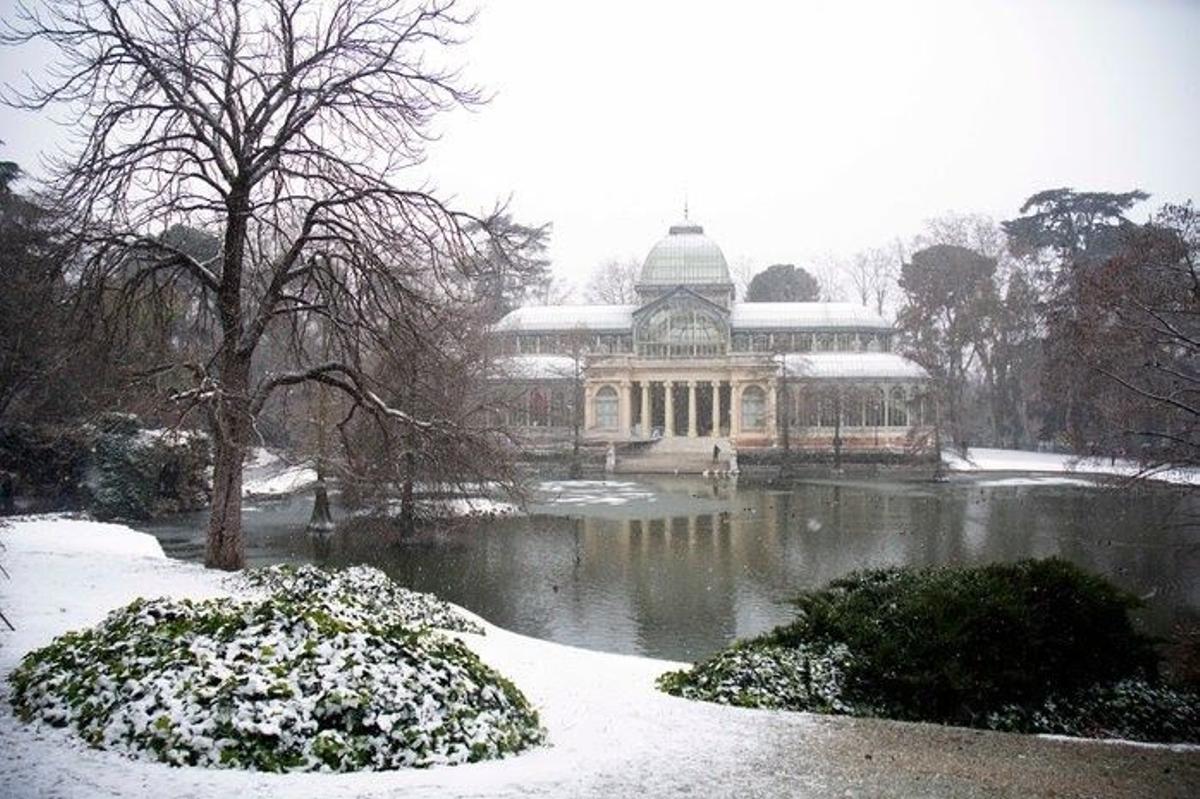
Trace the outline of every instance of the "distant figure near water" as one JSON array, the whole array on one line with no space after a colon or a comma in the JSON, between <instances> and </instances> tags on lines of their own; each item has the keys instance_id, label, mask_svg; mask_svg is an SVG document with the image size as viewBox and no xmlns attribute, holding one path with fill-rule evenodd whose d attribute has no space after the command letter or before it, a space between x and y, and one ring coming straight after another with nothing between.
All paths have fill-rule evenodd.
<instances>
[{"instance_id":1,"label":"distant figure near water","mask_svg":"<svg viewBox=\"0 0 1200 799\"><path fill-rule=\"evenodd\" d=\"M611 442L606 453L605 464L605 471L610 474L615 471L616 458L615 447Z\"/></svg>"},{"instance_id":2,"label":"distant figure near water","mask_svg":"<svg viewBox=\"0 0 1200 799\"><path fill-rule=\"evenodd\" d=\"M718 462L720 453L719 445L714 444L713 449L712 457L712 461L715 465Z\"/></svg>"}]
</instances>

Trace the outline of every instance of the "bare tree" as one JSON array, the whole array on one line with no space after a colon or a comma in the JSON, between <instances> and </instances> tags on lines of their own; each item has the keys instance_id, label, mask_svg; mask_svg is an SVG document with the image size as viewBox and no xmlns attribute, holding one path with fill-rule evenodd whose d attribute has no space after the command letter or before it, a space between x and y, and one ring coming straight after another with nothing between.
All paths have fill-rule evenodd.
<instances>
[{"instance_id":1,"label":"bare tree","mask_svg":"<svg viewBox=\"0 0 1200 799\"><path fill-rule=\"evenodd\" d=\"M236 570L244 563L241 517L242 464L258 414L275 391L315 381L340 391L353 407L430 440L453 430L455 421L433 414L421 419L385 401L364 365L368 352L386 342L387 323L461 294L472 270L465 216L451 211L424 186L402 187L400 180L422 157L431 119L446 109L481 102L481 95L442 62L472 19L454 0L259 0L57 0L37 9L20 4L2 39L7 44L41 42L55 48L58 60L43 78L4 95L8 104L33 111L64 104L75 114L78 139L70 155L57 163L46 193L75 239L80 283L108 308L129 308L156 279L190 284L212 311L210 345L196 357L160 364L156 370L187 375L173 397L205 412L214 443L214 480L206 556L208 566ZM308 320L331 327L330 359L298 357L289 371L255 374L254 356L267 331L279 324L303 330ZM222 246L214 258L199 260L151 233L179 222L216 233Z\"/></svg>"},{"instance_id":2,"label":"bare tree","mask_svg":"<svg viewBox=\"0 0 1200 799\"><path fill-rule=\"evenodd\" d=\"M844 300L846 296L847 265L843 257L827 252L809 259L809 270L816 278L821 290L819 301L824 302L839 302Z\"/></svg>"},{"instance_id":3,"label":"bare tree","mask_svg":"<svg viewBox=\"0 0 1200 799\"><path fill-rule=\"evenodd\" d=\"M1108 441L1097 441L1107 449L1135 454L1149 472L1167 466L1200 464L1200 219L1190 203L1164 206L1148 224L1128 230L1113 257L1084 276L1079 294L1080 305L1072 355L1102 379L1095 407L1106 423Z\"/></svg>"},{"instance_id":4,"label":"bare tree","mask_svg":"<svg viewBox=\"0 0 1200 799\"><path fill-rule=\"evenodd\" d=\"M442 434L435 437L424 436L418 424L404 423L384 424L373 414L353 414L354 404L342 402L352 412L338 425L346 458L341 465L355 493L387 501L398 487L401 533L410 535L421 515L416 498L417 482L436 492L474 495L486 484L495 484L511 498L520 501L524 495L513 457L517 443L499 421L507 399L487 381L494 374L489 347L489 316L486 307L466 303L454 313L429 311L392 321L387 336L388 345L373 352L367 371L376 378L389 405L405 409L413 419L439 418L448 421Z\"/></svg>"},{"instance_id":5,"label":"bare tree","mask_svg":"<svg viewBox=\"0 0 1200 799\"><path fill-rule=\"evenodd\" d=\"M735 287L736 296L744 298L748 290L750 282L758 271L753 261L745 257L741 257L730 263L730 274Z\"/></svg>"},{"instance_id":6,"label":"bare tree","mask_svg":"<svg viewBox=\"0 0 1200 799\"><path fill-rule=\"evenodd\" d=\"M1007 238L995 220L985 214L948 212L926 220L923 232L917 235L913 244L913 249L923 249L939 244L952 245L969 249L1000 262L1007 256Z\"/></svg>"},{"instance_id":7,"label":"bare tree","mask_svg":"<svg viewBox=\"0 0 1200 799\"><path fill-rule=\"evenodd\" d=\"M634 304L637 300L635 286L641 267L635 259L609 259L598 266L592 271L584 290L584 299L589 302L601 304Z\"/></svg>"},{"instance_id":8,"label":"bare tree","mask_svg":"<svg viewBox=\"0 0 1200 799\"><path fill-rule=\"evenodd\" d=\"M567 304L574 298L576 289L570 281L558 276L547 273L530 285L526 297L532 304L543 306Z\"/></svg>"},{"instance_id":9,"label":"bare tree","mask_svg":"<svg viewBox=\"0 0 1200 799\"><path fill-rule=\"evenodd\" d=\"M878 247L865 250L856 254L850 262L846 271L848 282L855 296L864 307L873 307L877 314L883 315L889 301L895 293L900 267L903 257L899 248Z\"/></svg>"}]
</instances>

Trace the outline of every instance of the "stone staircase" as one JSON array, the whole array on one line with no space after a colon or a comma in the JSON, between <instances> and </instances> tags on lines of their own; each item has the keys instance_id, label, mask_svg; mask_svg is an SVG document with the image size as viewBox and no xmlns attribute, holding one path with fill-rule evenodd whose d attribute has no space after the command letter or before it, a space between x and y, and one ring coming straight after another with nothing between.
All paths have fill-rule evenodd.
<instances>
[{"instance_id":1,"label":"stone staircase","mask_svg":"<svg viewBox=\"0 0 1200 799\"><path fill-rule=\"evenodd\" d=\"M701 474L708 471L726 472L729 468L731 448L730 439L723 437L670 437L660 439L652 443L618 452L615 469L615 473L632 474ZM714 445L719 446L720 452L717 463L713 464L712 453Z\"/></svg>"}]
</instances>

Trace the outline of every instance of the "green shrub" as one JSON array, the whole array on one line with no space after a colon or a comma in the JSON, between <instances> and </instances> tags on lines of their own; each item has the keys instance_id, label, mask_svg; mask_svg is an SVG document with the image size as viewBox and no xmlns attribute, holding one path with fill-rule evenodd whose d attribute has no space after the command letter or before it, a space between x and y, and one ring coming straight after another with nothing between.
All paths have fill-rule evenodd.
<instances>
[{"instance_id":1,"label":"green shrub","mask_svg":"<svg viewBox=\"0 0 1200 799\"><path fill-rule=\"evenodd\" d=\"M0 469L16 475L19 490L23 493L28 492L60 498L65 503L78 498L91 459L94 431L84 426L61 427L44 425L36 426L20 423L0 427Z\"/></svg>"},{"instance_id":2,"label":"green shrub","mask_svg":"<svg viewBox=\"0 0 1200 799\"><path fill-rule=\"evenodd\" d=\"M226 584L237 590L252 592L264 592L283 600L295 602L317 601L336 611L351 623L373 623L378 626L420 629L430 627L450 631L484 634L484 629L448 603L432 594L417 592L399 586L379 569L362 565L338 569L305 564L279 564L242 571L226 579Z\"/></svg>"},{"instance_id":3,"label":"green shrub","mask_svg":"<svg viewBox=\"0 0 1200 799\"><path fill-rule=\"evenodd\" d=\"M100 519L144 519L163 514L200 508L207 502L210 457L207 437L194 431L143 430L136 416L111 412L100 417L95 425L85 424L66 427L18 424L0 430L0 470L13 473L18 492L48 499L57 510L84 506Z\"/></svg>"},{"instance_id":4,"label":"green shrub","mask_svg":"<svg viewBox=\"0 0 1200 799\"><path fill-rule=\"evenodd\" d=\"M461 643L437 633L372 623L357 608L342 608L329 596L295 601L274 595L259 601L210 600L206 601L138 600L116 611L94 628L66 634L26 656L11 676L13 706L22 718L71 728L92 746L173 764L272 771L332 771L381 770L479 761L520 751L544 739L537 715L522 694Z\"/></svg>"},{"instance_id":5,"label":"green shrub","mask_svg":"<svg viewBox=\"0 0 1200 799\"><path fill-rule=\"evenodd\" d=\"M1127 679L1115 683L1095 685L1071 694L1051 696L1039 705L1028 707L1010 705L989 714L983 726L1003 731L1130 739L1160 742L1200 742L1200 702L1194 693L1136 679Z\"/></svg>"},{"instance_id":6,"label":"green shrub","mask_svg":"<svg viewBox=\"0 0 1200 799\"><path fill-rule=\"evenodd\" d=\"M90 510L99 519L144 519L168 513L201 507L207 498L207 471L210 460L207 437L192 431L137 430L135 417L132 423L122 416L114 416L96 437L89 481L91 492Z\"/></svg>"},{"instance_id":7,"label":"green shrub","mask_svg":"<svg viewBox=\"0 0 1200 799\"><path fill-rule=\"evenodd\" d=\"M1127 737L1160 741L1200 740L1200 695L1159 684L1152 641L1134 630L1127 613L1139 604L1136 598L1060 559L1050 559L970 568L888 569L857 572L797 598L798 620L764 635L738 644L688 670L662 675L660 688L679 696L731 704L963 724L1015 731Z\"/></svg>"},{"instance_id":8,"label":"green shrub","mask_svg":"<svg viewBox=\"0 0 1200 799\"><path fill-rule=\"evenodd\" d=\"M1153 678L1156 664L1151 641L1133 630L1127 612L1140 604L1135 597L1059 558L969 568L889 569L858 572L833 582L824 590L805 592L796 601L801 618L768 636L775 643L793 645L803 642L844 643L857 657L847 675L847 691L858 699L886 706L895 717L970 723L1003 704L1035 705L1055 693L1067 693L1098 683L1132 677Z\"/></svg>"},{"instance_id":9,"label":"green shrub","mask_svg":"<svg viewBox=\"0 0 1200 799\"><path fill-rule=\"evenodd\" d=\"M699 699L737 706L862 715L862 711L845 701L844 680L852 656L844 646L784 646L749 642L724 650L695 668L667 673L658 678L658 686L668 693L690 699Z\"/></svg>"}]
</instances>

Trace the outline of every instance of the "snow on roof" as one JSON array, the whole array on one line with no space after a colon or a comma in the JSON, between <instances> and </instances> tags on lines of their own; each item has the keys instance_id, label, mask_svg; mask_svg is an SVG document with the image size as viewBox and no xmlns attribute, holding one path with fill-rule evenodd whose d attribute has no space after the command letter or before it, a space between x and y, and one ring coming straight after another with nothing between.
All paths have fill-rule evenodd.
<instances>
[{"instance_id":1,"label":"snow on roof","mask_svg":"<svg viewBox=\"0 0 1200 799\"><path fill-rule=\"evenodd\" d=\"M798 328L865 328L889 330L893 327L882 317L863 306L852 303L794 302L740 302L733 305L731 320L734 329Z\"/></svg>"},{"instance_id":2,"label":"snow on roof","mask_svg":"<svg viewBox=\"0 0 1200 799\"><path fill-rule=\"evenodd\" d=\"M855 303L742 303L733 304L730 323L734 329L748 330L763 329L813 329L836 328L891 330L892 326L886 319ZM581 328L593 331L629 331L632 327L633 312L640 306L634 305L555 305L551 306L528 306L516 309L505 316L493 327L496 332L526 332L567 331Z\"/></svg>"},{"instance_id":3,"label":"snow on roof","mask_svg":"<svg viewBox=\"0 0 1200 799\"><path fill-rule=\"evenodd\" d=\"M789 354L784 356L788 375L795 378L866 378L889 379L927 379L929 374L920 365L896 353L843 352Z\"/></svg>"},{"instance_id":4,"label":"snow on roof","mask_svg":"<svg viewBox=\"0 0 1200 799\"><path fill-rule=\"evenodd\" d=\"M495 362L500 377L530 380L553 379L569 379L573 377L575 364L572 357L564 355L542 354L525 354L497 358Z\"/></svg>"},{"instance_id":5,"label":"snow on roof","mask_svg":"<svg viewBox=\"0 0 1200 799\"><path fill-rule=\"evenodd\" d=\"M494 330L501 332L524 332L584 329L598 331L629 330L632 325L632 314L637 305L555 305L551 306L526 306L511 311L495 325Z\"/></svg>"}]
</instances>

